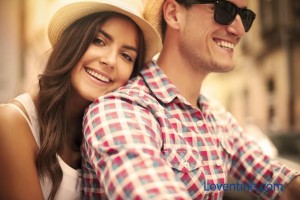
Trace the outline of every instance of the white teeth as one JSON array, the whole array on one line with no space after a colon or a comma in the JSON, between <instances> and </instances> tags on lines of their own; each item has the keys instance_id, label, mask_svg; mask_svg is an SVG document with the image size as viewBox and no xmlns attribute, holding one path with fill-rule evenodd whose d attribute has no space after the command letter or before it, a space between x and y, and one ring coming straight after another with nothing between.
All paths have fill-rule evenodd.
<instances>
[{"instance_id":1,"label":"white teeth","mask_svg":"<svg viewBox=\"0 0 300 200\"><path fill-rule=\"evenodd\" d=\"M95 77L95 78L107 83L110 81L109 78L106 77L102 75L97 73L98 72L93 71L90 69L88 69L86 68L87 73L94 77Z\"/></svg>"},{"instance_id":2,"label":"white teeth","mask_svg":"<svg viewBox=\"0 0 300 200\"><path fill-rule=\"evenodd\" d=\"M234 49L234 44L232 43L227 42L223 41L218 41L217 44L221 47L223 48Z\"/></svg>"}]
</instances>

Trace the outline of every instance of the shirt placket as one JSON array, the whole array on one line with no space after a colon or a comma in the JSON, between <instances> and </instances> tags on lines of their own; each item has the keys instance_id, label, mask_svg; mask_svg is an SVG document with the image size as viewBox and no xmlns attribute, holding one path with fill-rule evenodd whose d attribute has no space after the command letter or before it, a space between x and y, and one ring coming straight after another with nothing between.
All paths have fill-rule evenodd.
<instances>
[{"instance_id":1,"label":"shirt placket","mask_svg":"<svg viewBox=\"0 0 300 200\"><path fill-rule=\"evenodd\" d=\"M225 169L222 162L222 158L221 153L219 150L219 143L216 142L216 140L215 136L217 135L216 132L217 130L214 129L213 124L206 119L203 113L199 110L196 112L196 117L194 117L192 118L197 120L195 123L200 134L209 134L209 136L213 142L213 145L215 145L215 150L216 148L217 155L215 158L215 160L212 160L212 163L216 163L214 164L218 167L222 168L223 174L222 179L223 177L225 181L226 176ZM207 191L207 193L203 199L212 199L210 198L215 191ZM221 191L218 191L218 199L221 199ZM207 143L204 144L208 146L208 154L211 154L209 146ZM217 183L218 183L218 179L217 181L216 179L212 182ZM208 181L206 177L206 182ZM211 166L214 168L215 166Z\"/></svg>"}]
</instances>

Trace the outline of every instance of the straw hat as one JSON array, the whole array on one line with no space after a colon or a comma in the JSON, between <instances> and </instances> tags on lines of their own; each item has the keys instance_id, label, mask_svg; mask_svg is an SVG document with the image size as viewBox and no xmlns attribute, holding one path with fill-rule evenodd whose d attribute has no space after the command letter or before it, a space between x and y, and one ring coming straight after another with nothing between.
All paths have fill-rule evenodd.
<instances>
[{"instance_id":1,"label":"straw hat","mask_svg":"<svg viewBox=\"0 0 300 200\"><path fill-rule=\"evenodd\" d=\"M50 42L52 46L56 43L64 30L70 25L77 20L88 15L98 12L110 11L119 13L129 17L139 26L143 33L145 38L146 50L145 61L151 60L154 55L160 51L162 46L162 42L160 37L156 30L143 18L143 5L141 0L103 0L87 1L83 0L83 1L72 3L65 6L58 10L54 15L50 21L48 28L48 35Z\"/></svg>"},{"instance_id":2,"label":"straw hat","mask_svg":"<svg viewBox=\"0 0 300 200\"><path fill-rule=\"evenodd\" d=\"M144 18L155 28L162 38L162 28L161 26L162 22L161 22L163 14L162 8L164 1L165 0L146 0L146 3L144 9Z\"/></svg>"}]
</instances>

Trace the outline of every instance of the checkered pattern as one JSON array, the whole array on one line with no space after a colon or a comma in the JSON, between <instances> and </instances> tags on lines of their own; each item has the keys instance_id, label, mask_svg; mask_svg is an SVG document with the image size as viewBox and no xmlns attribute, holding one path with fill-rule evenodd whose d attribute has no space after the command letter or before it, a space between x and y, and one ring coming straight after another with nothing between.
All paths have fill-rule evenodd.
<instances>
[{"instance_id":1,"label":"checkered pattern","mask_svg":"<svg viewBox=\"0 0 300 200\"><path fill-rule=\"evenodd\" d=\"M82 148L83 162L83 194L85 199L193 199L222 199L224 191L220 190L208 191L204 189L204 184L225 184L230 174L243 183L256 184L279 183L284 184L289 182L296 174L290 170L272 161L268 156L264 155L258 146L244 137L242 131L232 116L216 103L203 96L199 96L199 105L201 109L193 108L179 93L155 63L150 63L141 73L141 75L124 87L113 93L97 99L88 109L84 118L84 143ZM253 191L264 199L274 199L279 193L272 191L265 193Z\"/></svg>"}]
</instances>

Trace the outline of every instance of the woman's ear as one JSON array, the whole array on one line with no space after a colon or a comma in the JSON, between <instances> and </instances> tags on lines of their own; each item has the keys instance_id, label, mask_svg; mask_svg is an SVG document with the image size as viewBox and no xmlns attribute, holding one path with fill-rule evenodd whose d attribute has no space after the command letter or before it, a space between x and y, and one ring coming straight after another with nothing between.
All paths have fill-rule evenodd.
<instances>
[{"instance_id":1,"label":"woman's ear","mask_svg":"<svg viewBox=\"0 0 300 200\"><path fill-rule=\"evenodd\" d=\"M178 3L174 0L165 0L165 2L163 8L163 12L165 20L168 26L172 28L172 29L176 29L176 30L180 29L180 20L179 20L182 14L182 9Z\"/></svg>"}]
</instances>

